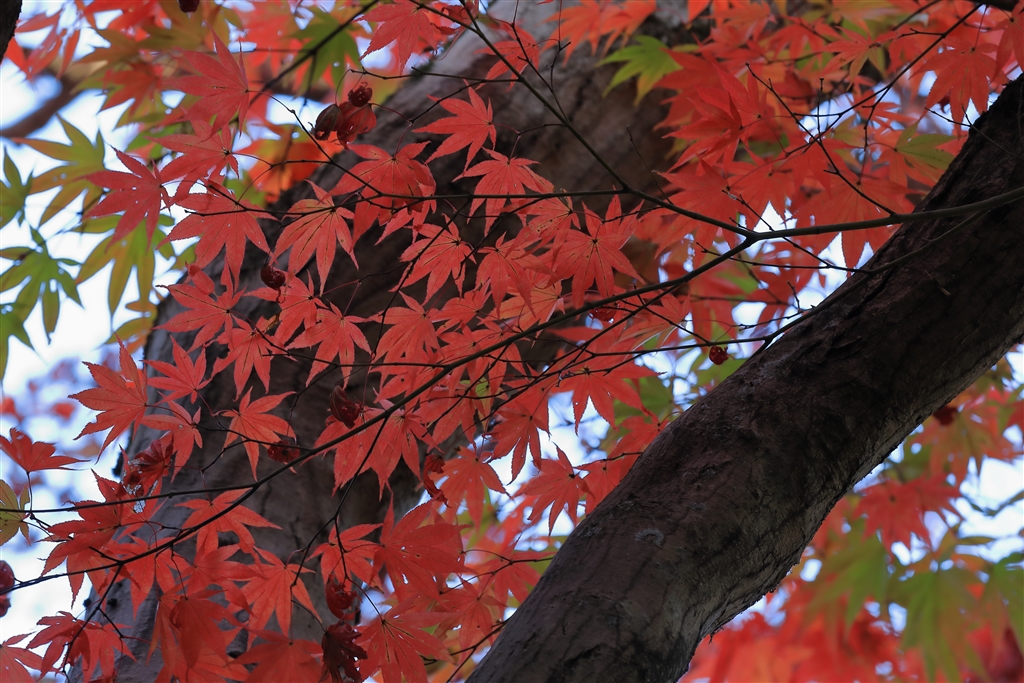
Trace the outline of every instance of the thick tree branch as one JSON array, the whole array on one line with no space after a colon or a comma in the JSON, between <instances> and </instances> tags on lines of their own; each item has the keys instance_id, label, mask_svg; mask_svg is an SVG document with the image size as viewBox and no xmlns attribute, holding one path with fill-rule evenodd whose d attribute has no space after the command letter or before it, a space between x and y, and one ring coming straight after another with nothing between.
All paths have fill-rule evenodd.
<instances>
[{"instance_id":1,"label":"thick tree branch","mask_svg":"<svg viewBox=\"0 0 1024 683\"><path fill-rule=\"evenodd\" d=\"M5 0L0 7L0 43L3 47L2 55L6 55L7 48L15 32L16 26L22 7L22 0Z\"/></svg>"},{"instance_id":2,"label":"thick tree branch","mask_svg":"<svg viewBox=\"0 0 1024 683\"><path fill-rule=\"evenodd\" d=\"M1021 339L1024 322L1024 203L1016 202L988 212L959 232L897 265L874 274L854 276L831 296L840 299L752 357L731 377L683 415L654 441L617 489L575 530L470 680L479 682L675 681L683 674L698 643L777 585L796 562L831 508L931 413L962 391ZM958 157L919 208L925 210L959 206L1024 186L1024 80L1017 78L978 123ZM956 218L905 223L866 267L870 271L934 242L960 221Z\"/></svg>"},{"instance_id":3,"label":"thick tree branch","mask_svg":"<svg viewBox=\"0 0 1024 683\"><path fill-rule=\"evenodd\" d=\"M77 81L67 73L56 79L59 84L59 89L56 94L40 103L35 109L20 119L8 126L0 127L0 137L11 139L27 137L47 124L59 111L78 97L81 93L75 90Z\"/></svg>"}]
</instances>

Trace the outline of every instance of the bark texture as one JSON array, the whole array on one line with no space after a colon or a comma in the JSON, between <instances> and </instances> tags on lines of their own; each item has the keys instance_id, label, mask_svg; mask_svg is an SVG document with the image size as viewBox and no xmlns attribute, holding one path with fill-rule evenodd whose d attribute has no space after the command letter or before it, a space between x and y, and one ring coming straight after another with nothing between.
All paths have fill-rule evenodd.
<instances>
[{"instance_id":1,"label":"bark texture","mask_svg":"<svg viewBox=\"0 0 1024 683\"><path fill-rule=\"evenodd\" d=\"M22 0L6 0L0 7L0 46L4 47L0 55L5 55L9 44L15 32L17 22L22 6Z\"/></svg>"},{"instance_id":2,"label":"bark texture","mask_svg":"<svg viewBox=\"0 0 1024 683\"><path fill-rule=\"evenodd\" d=\"M630 183L643 190L655 189L651 169L664 168L671 145L654 128L667 112L650 97L637 109L633 87L621 87L602 95L616 67L597 67L597 57L578 49L567 65L560 56L553 71L554 96L570 122L589 139L600 155ZM321 542L337 514L342 527L382 521L389 501L378 499L379 484L373 473L358 477L339 511L340 497L334 492L332 462L315 458L258 490L245 504L281 527L281 531L253 529L258 545L284 559L313 541ZM540 162L533 168L557 187L572 191L611 189L611 180L577 140L524 88L495 83L482 91L492 102L496 121L524 133L519 139L507 128L499 129L498 150L507 154L514 144L517 155ZM430 100L464 89L463 78L483 78L496 58L475 53L484 46L479 40L467 35L430 66L431 73L414 78L387 101L387 108L415 118L411 127L407 119L380 108L378 127L356 141L394 152L397 143L410 144L430 137L410 132L446 114ZM396 296L391 290L402 278L400 256L411 242L397 233L379 244L373 229L357 245L358 272L344 254L335 262L325 296L349 314L368 317L385 309ZM276 358L271 367L271 393L295 392L295 398L277 412L290 421L301 445L310 446L323 428L328 411L328 397L339 375L327 373L307 388L308 363ZM236 446L222 453L224 437L213 433L172 483L165 483L164 492L183 492L169 503L182 502L204 488L244 485L254 480L243 450ZM107 594L103 612L115 623L132 625L124 630L138 661L122 657L118 666L118 682L152 681L160 667L158 653L147 663L148 647L156 606L155 594L133 613L125 580ZM507 2L491 11L526 28L535 38L548 35L555 24L543 22L558 6ZM431 163L439 194L465 193L468 188L453 181L463 170L466 158L462 152ZM420 496L419 477L401 465L390 481L398 514L412 507ZM238 404L230 371L215 377L202 393L201 403L219 411ZM359 158L346 153L318 170L310 180L329 190ZM259 273L267 258L260 252L250 250L243 265L240 285L252 291L262 286ZM173 362L171 334L155 329L146 347L146 359ZM253 321L274 316L280 309L276 303L245 297L235 311ZM323 629L309 616L296 609L292 625L293 636L319 642ZM284 212L298 200L314 196L305 181L285 193L269 210ZM191 510L166 503L154 520L170 527L180 527ZM130 458L145 449L158 433L143 427L133 437L128 450ZM483 220L459 224L463 239L476 245L483 237ZM162 303L157 323L165 322L182 310L171 297ZM321 615L328 615L318 579L307 584ZM271 246L285 224L272 220L263 224ZM364 381L357 375L348 385L351 397L363 401ZM644 31L665 34L679 29L651 20ZM491 232L491 239L514 227L498 222ZM264 459L257 473L260 477L278 467ZM206 270L218 281L222 262L216 261ZM175 335L180 345L189 348L191 335ZM264 391L253 375L254 398ZM552 51L543 61L545 67L556 58ZM373 342L374 332L367 326L367 337Z\"/></svg>"},{"instance_id":3,"label":"bark texture","mask_svg":"<svg viewBox=\"0 0 1024 683\"><path fill-rule=\"evenodd\" d=\"M1021 339L1024 328L1024 205L1019 201L991 211L946 238L941 237L963 218L911 222L902 226L865 267L872 270L912 255L875 275L855 275L825 302L823 309L756 354L731 377L667 428L648 448L618 488L572 534L469 681L475 683L674 682L684 673L698 643L777 585L796 562L833 505L880 462L925 418L962 391ZM957 207L1024 186L1024 82L1019 77L978 122L964 148L918 210Z\"/></svg>"}]
</instances>

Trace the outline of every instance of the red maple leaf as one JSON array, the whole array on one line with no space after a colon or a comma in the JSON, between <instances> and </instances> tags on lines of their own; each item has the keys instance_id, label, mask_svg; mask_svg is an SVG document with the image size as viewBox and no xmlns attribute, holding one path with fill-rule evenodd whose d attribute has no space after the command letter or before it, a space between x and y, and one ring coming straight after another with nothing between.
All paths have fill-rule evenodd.
<instances>
[{"instance_id":1,"label":"red maple leaf","mask_svg":"<svg viewBox=\"0 0 1024 683\"><path fill-rule=\"evenodd\" d=\"M161 177L166 181L183 178L176 191L175 198L178 199L187 194L196 181L202 179L217 183L222 181L225 167L231 168L237 176L239 170L237 161L232 153L234 137L230 129L226 127L214 130L209 123L200 119L191 121L195 134L178 133L164 136L155 141L170 150L181 153L161 169Z\"/></svg>"},{"instance_id":2,"label":"red maple leaf","mask_svg":"<svg viewBox=\"0 0 1024 683\"><path fill-rule=\"evenodd\" d=\"M486 104L472 88L468 90L469 102L455 99L445 99L440 101L440 105L455 116L440 119L415 131L447 135L438 148L428 157L427 162L469 147L465 169L489 138L493 147L495 141L496 131L493 121L493 113L489 100Z\"/></svg>"},{"instance_id":3,"label":"red maple leaf","mask_svg":"<svg viewBox=\"0 0 1024 683\"><path fill-rule=\"evenodd\" d=\"M450 507L458 509L464 501L471 519L479 526L482 518L484 502L487 496L486 489L507 494L493 468L482 460L479 455L471 450L462 448L454 458L444 462L443 473L447 478L439 487Z\"/></svg>"},{"instance_id":4,"label":"red maple leaf","mask_svg":"<svg viewBox=\"0 0 1024 683\"><path fill-rule=\"evenodd\" d=\"M225 441L225 447L237 441L242 441L250 462L254 478L256 478L256 469L259 453L259 446L273 444L284 438L293 438L294 434L291 427L284 419L268 412L277 406L290 392L282 394L268 395L250 402L251 388L241 399L237 410L227 410L222 413L232 418L228 428L230 433Z\"/></svg>"},{"instance_id":5,"label":"red maple leaf","mask_svg":"<svg viewBox=\"0 0 1024 683\"><path fill-rule=\"evenodd\" d=\"M333 264L338 243L358 268L354 251L354 241L346 219L350 220L354 217L351 211L334 205L332 196L314 183L309 182L317 198L298 200L289 211L289 215L299 215L297 219L286 226L275 246L273 256L276 260L291 246L288 264L289 272L297 274L315 254L321 292L325 286L329 272Z\"/></svg>"},{"instance_id":6,"label":"red maple leaf","mask_svg":"<svg viewBox=\"0 0 1024 683\"><path fill-rule=\"evenodd\" d=\"M429 313L415 300L405 294L401 294L408 308L392 307L380 316L382 321L391 326L378 343L376 351L384 353L385 359L414 355L427 349L434 350L438 344L435 327Z\"/></svg>"},{"instance_id":7,"label":"red maple leaf","mask_svg":"<svg viewBox=\"0 0 1024 683\"><path fill-rule=\"evenodd\" d=\"M255 328L244 322L239 322L237 327L227 330L218 337L218 342L228 346L228 356L215 360L213 374L215 375L234 362L233 376L237 393L239 397L254 368L265 389L269 390L271 357L279 352L265 333L268 321L261 319Z\"/></svg>"},{"instance_id":8,"label":"red maple leaf","mask_svg":"<svg viewBox=\"0 0 1024 683\"><path fill-rule=\"evenodd\" d=\"M150 384L158 388L168 390L172 392L162 397L162 402L168 402L188 395L190 401L195 402L198 396L198 392L209 383L210 379L204 379L206 371L206 357L205 352L200 352L193 364L188 354L178 343L176 339L171 337L174 362L154 361L145 361L146 364L167 377L160 377L154 376L149 379Z\"/></svg>"},{"instance_id":9,"label":"red maple leaf","mask_svg":"<svg viewBox=\"0 0 1024 683\"><path fill-rule=\"evenodd\" d=\"M944 472L935 475L917 478L904 483L887 480L864 489L863 496L856 506L856 512L867 515L864 532L868 535L880 531L882 543L888 548L895 542L901 542L910 547L912 542L910 534L914 534L927 543L931 537L922 517L926 511L941 513L946 512L960 516L951 503L959 497L958 488L948 484Z\"/></svg>"},{"instance_id":10,"label":"red maple leaf","mask_svg":"<svg viewBox=\"0 0 1024 683\"><path fill-rule=\"evenodd\" d=\"M629 470L639 455L634 454L614 459L602 459L598 461L584 464L580 467L587 472L585 482L587 487L586 504L586 514L590 514L596 507L618 484ZM631 416L639 420L641 416Z\"/></svg>"},{"instance_id":11,"label":"red maple leaf","mask_svg":"<svg viewBox=\"0 0 1024 683\"><path fill-rule=\"evenodd\" d=\"M242 293L235 293L233 283L227 281L225 293L215 295L216 288L211 278L196 266L190 266L188 271L190 282L166 287L173 294L177 302L187 310L177 314L161 327L172 332L184 332L199 329L190 350L204 345L215 337L222 328L232 329L233 321L231 309L241 299Z\"/></svg>"},{"instance_id":12,"label":"red maple leaf","mask_svg":"<svg viewBox=\"0 0 1024 683\"><path fill-rule=\"evenodd\" d=\"M87 407L100 412L95 421L85 426L76 439L88 434L111 428L101 448L104 449L133 423L141 422L145 423L145 413L147 406L147 378L145 373L141 373L125 346L121 343L119 352L120 370L119 374L102 365L84 362L99 387L82 391L71 396Z\"/></svg>"},{"instance_id":13,"label":"red maple leaf","mask_svg":"<svg viewBox=\"0 0 1024 683\"><path fill-rule=\"evenodd\" d=\"M321 576L326 577L339 577L343 580L350 576L354 576L363 582L370 583L374 574L372 561L377 549L377 544L364 538L380 527L379 524L357 525L338 533L337 529L332 529L328 542L321 545L314 551L313 556L320 556Z\"/></svg>"},{"instance_id":14,"label":"red maple leaf","mask_svg":"<svg viewBox=\"0 0 1024 683\"><path fill-rule=\"evenodd\" d=\"M615 422L614 400L620 401L640 411L644 411L635 383L629 380L655 376L654 371L631 362L633 356L631 344L611 341L607 336L602 336L591 343L588 350L596 355L574 362L561 372L560 390L571 390L575 421L577 430L589 400L593 403L599 415L614 426Z\"/></svg>"},{"instance_id":15,"label":"red maple leaf","mask_svg":"<svg viewBox=\"0 0 1024 683\"><path fill-rule=\"evenodd\" d=\"M549 534L553 532L553 527L559 514L565 509L575 525L577 520L577 513L580 497L588 491L586 480L574 468L563 451L556 447L557 459L543 458L538 464L539 474L525 482L518 492L531 506L529 520L532 524L538 521L546 509L550 506L549 521Z\"/></svg>"},{"instance_id":16,"label":"red maple leaf","mask_svg":"<svg viewBox=\"0 0 1024 683\"><path fill-rule=\"evenodd\" d=\"M439 622L446 615L435 612L412 612L411 600L399 604L364 627L363 632L357 642L367 652L367 659L359 665L361 675L368 675L380 669L382 681L400 681L404 679L410 681L427 681L428 677L422 658L427 657L441 661L450 661L450 655L439 639L425 630Z\"/></svg>"},{"instance_id":17,"label":"red maple leaf","mask_svg":"<svg viewBox=\"0 0 1024 683\"><path fill-rule=\"evenodd\" d=\"M321 679L321 664L316 658L321 652L321 646L309 640L293 639L285 635L271 631L260 631L256 634L264 641L253 646L235 661L245 665L256 665L245 680L249 683L279 683L286 680L292 683L319 683Z\"/></svg>"},{"instance_id":18,"label":"red maple leaf","mask_svg":"<svg viewBox=\"0 0 1024 683\"><path fill-rule=\"evenodd\" d=\"M100 591L112 574L105 568L110 566L110 554L102 550L108 546L116 533L123 532L129 535L143 519L133 509L129 502L124 501L125 489L120 483L105 479L92 472L106 505L80 507L77 512L79 518L53 524L47 528L48 536L46 540L57 544L46 558L42 574L47 574L66 560L67 566L67 576L74 598L83 584L84 573L88 573L95 588Z\"/></svg>"},{"instance_id":19,"label":"red maple leaf","mask_svg":"<svg viewBox=\"0 0 1024 683\"><path fill-rule=\"evenodd\" d=\"M383 526L379 543L373 562L375 569L386 567L397 594L408 593L409 587L428 595L436 594L447 576L461 568L461 538L458 526L442 522L423 524L432 509L428 503L413 509L395 523L393 509L389 507Z\"/></svg>"},{"instance_id":20,"label":"red maple leaf","mask_svg":"<svg viewBox=\"0 0 1024 683\"><path fill-rule=\"evenodd\" d=\"M5 672L5 681L12 683L35 683L37 677L31 674L28 669L33 669L37 671L46 672L42 667L42 658L37 654L26 648L15 647L17 643L26 638L28 634L23 634L9 638L0 644L0 671Z\"/></svg>"},{"instance_id":21,"label":"red maple leaf","mask_svg":"<svg viewBox=\"0 0 1024 683\"><path fill-rule=\"evenodd\" d=\"M622 220L618 196L612 199L604 221L590 210L586 211L586 234L580 231L568 231L564 245L558 256L559 263L554 267L560 271L568 269L572 272L572 285L573 305L578 308L584 303L587 289L594 284L601 298L615 294L613 269L632 278L641 279L620 249L635 231L636 221L631 217Z\"/></svg>"},{"instance_id":22,"label":"red maple leaf","mask_svg":"<svg viewBox=\"0 0 1024 683\"><path fill-rule=\"evenodd\" d=\"M429 144L424 142L404 146L393 156L380 148L370 145L350 145L349 149L367 161L355 165L348 174L344 175L333 190L331 194L357 192L366 200L357 204L354 217L353 240L357 241L375 221L385 224L392 220L392 211L406 207L416 206L425 210L430 204L421 202L417 199L435 194L436 184L428 166L414 159ZM381 237L385 237L398 227L389 225Z\"/></svg>"},{"instance_id":23,"label":"red maple leaf","mask_svg":"<svg viewBox=\"0 0 1024 683\"><path fill-rule=\"evenodd\" d=\"M491 295L496 305L500 305L509 289L510 285L514 286L520 297L529 302L533 288L530 270L527 265L532 259L539 267L540 261L527 252L518 240L506 242L504 234L498 238L494 247L485 247L479 251L483 254L477 276L489 283Z\"/></svg>"},{"instance_id":24,"label":"red maple leaf","mask_svg":"<svg viewBox=\"0 0 1024 683\"><path fill-rule=\"evenodd\" d=\"M273 290L268 287L255 291L254 296L274 301L280 305L279 322L274 331L274 338L276 342L283 346L289 341L300 326L310 327L315 325L320 308L317 304L322 301L314 293L310 282L303 281L300 277L287 277L285 285L279 290Z\"/></svg>"},{"instance_id":25,"label":"red maple leaf","mask_svg":"<svg viewBox=\"0 0 1024 683\"><path fill-rule=\"evenodd\" d=\"M141 222L145 221L147 234L151 239L156 229L162 207L170 201L158 171L148 169L141 161L118 150L114 150L118 158L129 170L129 173L106 170L89 174L86 178L97 185L113 190L88 212L87 216L104 216L124 212L115 228L112 240L116 242L136 228Z\"/></svg>"},{"instance_id":26,"label":"red maple leaf","mask_svg":"<svg viewBox=\"0 0 1024 683\"><path fill-rule=\"evenodd\" d=\"M540 47L529 33L520 26L514 26L507 24L509 34L515 35L513 39L498 42L494 43L493 52L489 47L477 51L481 54L491 54L504 56L505 60L499 59L489 70L484 80L490 81L510 72L509 64L514 71L513 76L518 79L528 66L535 69L539 61Z\"/></svg>"},{"instance_id":27,"label":"red maple leaf","mask_svg":"<svg viewBox=\"0 0 1024 683\"><path fill-rule=\"evenodd\" d=\"M30 436L13 427L9 431L10 439L0 436L0 449L29 474L39 471L55 469L66 469L64 465L80 462L75 458L68 456L55 456L55 445L45 442L33 442Z\"/></svg>"},{"instance_id":28,"label":"red maple leaf","mask_svg":"<svg viewBox=\"0 0 1024 683\"><path fill-rule=\"evenodd\" d=\"M202 657L214 654L219 659L223 658L227 645L233 637L237 628L222 630L219 624L224 620L232 621L230 612L224 607L209 598L221 592L212 588L188 595L166 596L174 603L165 618L176 643L162 642L160 649L167 665L168 655L180 651L187 669L194 670ZM157 638L153 639L151 649L157 645Z\"/></svg>"},{"instance_id":29,"label":"red maple leaf","mask_svg":"<svg viewBox=\"0 0 1024 683\"><path fill-rule=\"evenodd\" d=\"M464 581L457 587L441 594L440 601L446 611L453 615L439 625L438 632L444 632L451 628L458 627L458 638L459 648L464 651L472 648L494 636L496 622L503 607L493 594L491 582L474 582Z\"/></svg>"},{"instance_id":30,"label":"red maple leaf","mask_svg":"<svg viewBox=\"0 0 1024 683\"><path fill-rule=\"evenodd\" d=\"M513 452L512 479L516 478L524 466L527 447L531 451L534 463L538 463L541 457L539 429L549 434L548 417L548 394L540 387L531 387L520 393L499 408L495 417L496 424L490 431L490 437L495 443L492 459L497 459Z\"/></svg>"},{"instance_id":31,"label":"red maple leaf","mask_svg":"<svg viewBox=\"0 0 1024 683\"><path fill-rule=\"evenodd\" d=\"M69 613L61 610L57 616L47 616L40 619L38 623L46 628L38 632L29 643L28 647L33 649L46 643L47 647L41 659L40 670L44 672L55 670L53 666L64 652L64 663L73 662L82 657L82 671L89 680L93 680L92 675L97 667L100 671L100 677L113 677L115 657L119 654L125 654L134 660L134 655L129 651L127 643L118 633L118 628L112 623L101 625L95 622L79 620Z\"/></svg>"},{"instance_id":32,"label":"red maple leaf","mask_svg":"<svg viewBox=\"0 0 1024 683\"><path fill-rule=\"evenodd\" d=\"M442 40L442 33L435 23L439 18L435 11L413 0L397 0L393 4L379 5L362 17L365 21L378 23L374 30L369 44L363 54L364 57L397 41L397 45L395 50L397 63L400 68L404 66L412 54L419 53L424 47L432 49Z\"/></svg>"},{"instance_id":33,"label":"red maple leaf","mask_svg":"<svg viewBox=\"0 0 1024 683\"><path fill-rule=\"evenodd\" d=\"M199 99L187 110L187 119L213 120L211 126L213 131L226 126L237 115L240 126L244 122L249 104L249 88L241 57L236 61L230 51L217 34L213 33L217 59L201 52L187 51L182 57L198 74L169 79L166 87L179 90Z\"/></svg>"},{"instance_id":34,"label":"red maple leaf","mask_svg":"<svg viewBox=\"0 0 1024 683\"><path fill-rule=\"evenodd\" d=\"M289 348L302 348L319 344L316 355L307 380L307 387L318 374L337 358L342 370L343 377L346 381L351 372L355 357L356 346L370 354L370 347L363 333L355 324L365 321L357 316L344 316L334 304L329 304L330 309L317 309L315 324L307 327L289 346Z\"/></svg>"},{"instance_id":35,"label":"red maple leaf","mask_svg":"<svg viewBox=\"0 0 1024 683\"><path fill-rule=\"evenodd\" d=\"M244 552L252 554L254 550L254 539L246 527L280 528L254 511L240 504L234 504L244 491L229 491L221 494L211 501L205 498L198 498L180 503L179 506L195 510L183 523L184 528L201 527L197 533L197 553L203 554L215 551L218 546L218 533L225 532L234 533L239 540L238 545Z\"/></svg>"},{"instance_id":36,"label":"red maple leaf","mask_svg":"<svg viewBox=\"0 0 1024 683\"><path fill-rule=\"evenodd\" d=\"M146 421L147 425L168 430L170 438L170 452L173 456L172 476L175 476L191 455L195 446L202 446L203 441L198 425L202 409L197 409L194 415L190 415L184 407L172 401L166 404L165 408L169 410L171 414L151 414L147 416Z\"/></svg>"},{"instance_id":37,"label":"red maple leaf","mask_svg":"<svg viewBox=\"0 0 1024 683\"><path fill-rule=\"evenodd\" d=\"M282 633L288 634L290 629L293 598L318 620L319 618L304 584L299 578L299 574L312 571L293 563L286 564L271 553L257 547L256 551L261 559L254 566L257 576L246 583L241 591L250 602L251 619L247 624L247 628L262 629L272 616L276 617Z\"/></svg>"},{"instance_id":38,"label":"red maple leaf","mask_svg":"<svg viewBox=\"0 0 1024 683\"><path fill-rule=\"evenodd\" d=\"M401 256L401 260L415 262L405 282L406 286L428 277L426 299L430 299L450 277L454 279L457 288L461 295L466 262L473 262L471 246L462 240L452 224L445 228L425 223L419 230L421 238L408 247Z\"/></svg>"},{"instance_id":39,"label":"red maple leaf","mask_svg":"<svg viewBox=\"0 0 1024 683\"><path fill-rule=\"evenodd\" d=\"M176 204L188 210L189 214L174 227L163 242L173 241L198 237L195 266L202 269L225 249L225 266L221 280L224 285L230 276L235 283L238 279L247 242L251 243L267 254L271 251L257 219L266 215L249 202L235 198L234 194L222 187L209 184L207 192L187 195Z\"/></svg>"},{"instance_id":40,"label":"red maple leaf","mask_svg":"<svg viewBox=\"0 0 1024 683\"><path fill-rule=\"evenodd\" d=\"M995 44L968 39L955 34L947 38L949 44L943 51L929 57L921 68L935 72L936 79L925 101L926 108L937 104L944 98L948 98L951 114L956 121L961 121L966 116L969 105L973 103L978 112L985 112L989 107L990 81L995 74L997 64L991 54L998 50Z\"/></svg>"},{"instance_id":41,"label":"red maple leaf","mask_svg":"<svg viewBox=\"0 0 1024 683\"><path fill-rule=\"evenodd\" d=\"M534 173L528 166L537 162L519 158L510 158L489 149L484 151L493 158L488 161L484 161L472 167L456 178L482 176L475 189L476 195L496 195L486 199L485 219L485 230L489 230L497 218L501 210L510 202L517 206L522 202L505 197L509 195L520 197L525 194L527 188L543 193L551 192L553 188L550 182ZM477 196L472 202L470 213L475 213L485 199Z\"/></svg>"}]
</instances>

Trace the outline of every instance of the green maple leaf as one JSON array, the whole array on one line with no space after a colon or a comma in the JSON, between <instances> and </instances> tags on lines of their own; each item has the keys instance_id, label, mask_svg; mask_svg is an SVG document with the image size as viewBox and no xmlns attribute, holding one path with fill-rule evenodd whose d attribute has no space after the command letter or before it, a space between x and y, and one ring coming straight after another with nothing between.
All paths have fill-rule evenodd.
<instances>
[{"instance_id":1,"label":"green maple leaf","mask_svg":"<svg viewBox=\"0 0 1024 683\"><path fill-rule=\"evenodd\" d=\"M607 56L600 64L622 62L626 63L620 67L605 90L605 94L618 85L635 76L638 76L636 102L640 101L664 76L680 69L680 65L672 58L667 47L655 37L635 36L636 44L629 45Z\"/></svg>"},{"instance_id":2,"label":"green maple leaf","mask_svg":"<svg viewBox=\"0 0 1024 683\"><path fill-rule=\"evenodd\" d=\"M66 144L46 140L26 139L16 140L50 158L67 163L46 171L32 178L32 194L56 188L60 190L45 210L40 220L40 225L44 224L81 194L86 193L84 204L88 208L102 196L102 189L87 180L87 175L104 170L105 144L102 136L98 131L94 141L90 141L84 133L57 115L70 142Z\"/></svg>"},{"instance_id":3,"label":"green maple leaf","mask_svg":"<svg viewBox=\"0 0 1024 683\"><path fill-rule=\"evenodd\" d=\"M39 250L26 246L0 249L0 258L14 261L13 265L0 274L0 293L22 284L21 288L8 312L12 313L23 323L35 308L36 303L42 301L44 329L48 338L55 329L59 314L60 302L59 288L76 303L81 304L74 279L64 266L79 265L76 261L66 258L55 258L50 255L45 240L37 230L31 228L31 235ZM2 360L6 361L6 341Z\"/></svg>"},{"instance_id":4,"label":"green maple leaf","mask_svg":"<svg viewBox=\"0 0 1024 683\"><path fill-rule=\"evenodd\" d=\"M12 220L18 217L19 225L24 219L24 206L28 195L32 193L32 177L23 182L20 173L11 157L5 154L3 163L6 182L0 183L0 224L0 229Z\"/></svg>"}]
</instances>

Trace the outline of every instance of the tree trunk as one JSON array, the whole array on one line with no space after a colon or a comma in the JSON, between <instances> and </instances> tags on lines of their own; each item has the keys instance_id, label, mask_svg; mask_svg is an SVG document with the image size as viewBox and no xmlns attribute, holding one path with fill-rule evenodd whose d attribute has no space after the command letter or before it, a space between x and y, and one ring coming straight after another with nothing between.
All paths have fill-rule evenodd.
<instances>
[{"instance_id":1,"label":"tree trunk","mask_svg":"<svg viewBox=\"0 0 1024 683\"><path fill-rule=\"evenodd\" d=\"M599 155L637 188L649 191L655 188L651 169L665 169L671 146L654 129L667 113L650 97L637 108L633 87L621 87L602 95L616 67L598 67L596 57L578 49L566 66L559 57L553 72L556 95L568 119L591 140ZM382 521L390 500L378 498L379 483L373 473L358 476L340 509L330 462L315 458L261 487L245 504L282 528L278 530L253 529L258 545L284 559L314 541L321 542L336 515L342 527ZM518 138L506 128L499 131L498 149L507 152L515 143L516 155L540 162L533 168L560 188L572 191L610 189L610 178L572 135L557 122L525 88L496 84L484 87L499 123L526 133ZM334 264L325 296L347 313L367 317L386 309L401 276L400 257L411 241L397 233L379 244L373 230L357 244L358 271L344 255ZM411 128L418 128L445 114L428 97L443 97L464 87L462 78L483 78L495 58L474 53L484 45L466 36L430 68L459 78L418 75L387 101L387 108L415 120ZM191 510L173 505L203 489L252 483L252 473L244 453L236 446L222 454L224 439L212 433L173 482L165 482L163 492L182 492L159 511L153 521L173 528L181 526ZM301 445L310 446L323 428L328 412L328 399L337 377L328 374L305 388L310 363L275 358L271 370L271 393L295 392L294 400L277 412L290 421ZM126 580L109 591L103 611L115 623L132 625L124 630L138 661L122 657L118 664L118 682L151 681L160 667L159 654L146 663L156 606L155 594L133 614ZM430 138L410 132L409 120L381 108L377 128L356 140L394 152L398 143L408 144ZM398 515L415 505L421 495L419 476L401 465L389 482ZM203 390L200 402L216 411L237 405L236 392L230 373L221 373ZM439 195L467 191L452 180L463 171L465 156L458 153L431 163ZM555 24L541 22L558 7L528 3L517 7L516 23L538 38L548 34ZM146 346L146 359L173 362L171 337L188 349L192 337L154 329ZM313 174L311 181L330 190L357 159L345 153ZM240 286L253 291L261 286L259 271L267 260L263 253L250 249L243 264ZM276 303L244 297L234 312L253 321L274 316L281 309ZM322 627L300 610L291 624L294 636L320 642ZM298 200L314 196L305 181L286 192L269 210L284 213ZM158 433L143 427L134 434L127 452L131 458L145 449ZM459 227L464 241L479 243L483 235L482 218ZM164 323L183 309L170 297L161 304L157 323ZM683 29L651 19L643 31L665 35ZM322 617L327 615L321 585L311 582L307 584ZM271 220L262 224L272 245L285 224ZM354 400L363 401L365 387L358 377L347 388ZM491 241L514 226L497 222L491 231ZM218 259L207 270L216 281L224 264ZM257 472L260 477L278 467L264 460ZM498 16L512 20L511 10ZM556 58L552 51L544 64Z\"/></svg>"},{"instance_id":2,"label":"tree trunk","mask_svg":"<svg viewBox=\"0 0 1024 683\"><path fill-rule=\"evenodd\" d=\"M0 46L4 47L0 55L1 56L5 55L10 42L14 35L18 18L22 7L22 0L6 0L0 7Z\"/></svg>"},{"instance_id":3,"label":"tree trunk","mask_svg":"<svg viewBox=\"0 0 1024 683\"><path fill-rule=\"evenodd\" d=\"M474 682L673 682L683 674L699 642L778 585L798 559L831 508L929 415L969 386L1024 335L1024 205L1019 201L991 210L950 234L963 217L905 223L865 267L871 273L853 276L804 321L752 357L737 372L679 418L652 443L621 484L573 532L525 603L518 609L470 680ZM958 207L1024 186L1024 80L1017 78L976 125L962 151L918 210Z\"/></svg>"}]
</instances>

